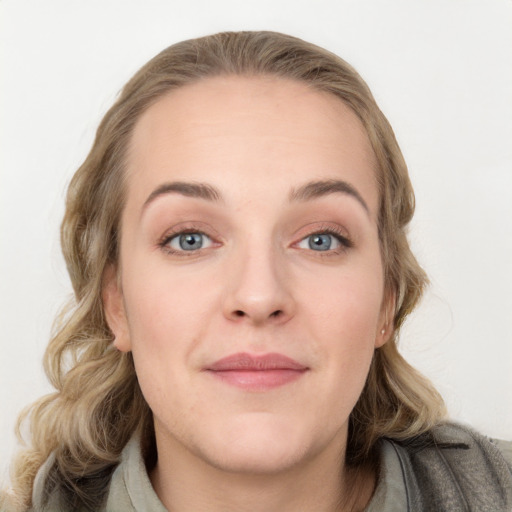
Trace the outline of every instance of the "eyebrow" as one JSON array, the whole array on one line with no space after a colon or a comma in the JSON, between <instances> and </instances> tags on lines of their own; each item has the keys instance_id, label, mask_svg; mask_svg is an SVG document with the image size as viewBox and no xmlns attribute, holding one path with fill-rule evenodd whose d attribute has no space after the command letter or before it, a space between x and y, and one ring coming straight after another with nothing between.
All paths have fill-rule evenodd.
<instances>
[{"instance_id":1,"label":"eyebrow","mask_svg":"<svg viewBox=\"0 0 512 512\"><path fill-rule=\"evenodd\" d=\"M197 198L217 202L222 200L221 193L214 187L205 183L181 182L169 182L158 186L148 197L144 203L142 208L143 210L158 197L171 193L177 193L187 197Z\"/></svg>"},{"instance_id":2,"label":"eyebrow","mask_svg":"<svg viewBox=\"0 0 512 512\"><path fill-rule=\"evenodd\" d=\"M366 212L370 215L369 207L360 194L351 184L345 181L332 179L309 182L296 189L292 189L289 195L289 202L302 202L327 196L331 194L340 193L348 195L354 198L359 202ZM222 195L218 189L211 185L206 183L183 182L177 181L162 184L152 191L144 203L142 209L143 210L158 197L172 193L177 193L187 197L197 198L215 202L223 201Z\"/></svg>"},{"instance_id":3,"label":"eyebrow","mask_svg":"<svg viewBox=\"0 0 512 512\"><path fill-rule=\"evenodd\" d=\"M291 202L301 202L326 196L331 194L338 193L349 195L357 200L370 216L370 210L363 198L356 188L346 181L333 179L331 180L327 180L310 182L303 185L297 189L293 189L290 194L289 198Z\"/></svg>"}]
</instances>

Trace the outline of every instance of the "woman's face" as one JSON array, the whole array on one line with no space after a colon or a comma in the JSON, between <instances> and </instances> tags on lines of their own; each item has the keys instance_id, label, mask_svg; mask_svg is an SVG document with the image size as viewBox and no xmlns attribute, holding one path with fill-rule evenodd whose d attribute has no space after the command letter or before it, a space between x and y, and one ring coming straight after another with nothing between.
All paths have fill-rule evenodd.
<instances>
[{"instance_id":1,"label":"woman's face","mask_svg":"<svg viewBox=\"0 0 512 512\"><path fill-rule=\"evenodd\" d=\"M112 272L104 291L107 316L119 350L132 351L139 383L154 416L159 454L182 455L231 471L268 472L290 468L329 453L342 455L346 441L348 418L362 390L375 347L386 341L383 274L377 230L378 194L375 175L376 162L360 120L339 99L295 82L277 78L219 77L204 80L169 93L148 109L136 124L128 157L127 198L122 218L119 287Z\"/></svg>"}]
</instances>

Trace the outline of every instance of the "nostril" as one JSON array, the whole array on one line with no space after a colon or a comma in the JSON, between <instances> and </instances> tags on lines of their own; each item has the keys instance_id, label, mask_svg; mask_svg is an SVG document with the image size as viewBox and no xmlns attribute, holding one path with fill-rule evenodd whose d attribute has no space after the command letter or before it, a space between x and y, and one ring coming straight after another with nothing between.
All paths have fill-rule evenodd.
<instances>
[{"instance_id":1,"label":"nostril","mask_svg":"<svg viewBox=\"0 0 512 512\"><path fill-rule=\"evenodd\" d=\"M258 321L263 320L264 318L268 319L279 319L285 316L284 310L275 310L267 316L268 317L263 316L258 320L260 314L254 314L256 315L249 314L243 310L233 310L231 314L233 318L243 318L247 317Z\"/></svg>"}]
</instances>

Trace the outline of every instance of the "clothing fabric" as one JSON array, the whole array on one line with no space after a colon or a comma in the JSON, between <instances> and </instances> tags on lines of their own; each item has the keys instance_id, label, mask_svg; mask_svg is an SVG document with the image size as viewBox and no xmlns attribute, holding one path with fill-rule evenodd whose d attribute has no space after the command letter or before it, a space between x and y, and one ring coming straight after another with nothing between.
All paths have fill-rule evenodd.
<instances>
[{"instance_id":1,"label":"clothing fabric","mask_svg":"<svg viewBox=\"0 0 512 512\"><path fill-rule=\"evenodd\" d=\"M380 458L380 472L376 490L365 512L512 512L512 442L495 441L487 439L468 428L453 424L447 424L435 428L427 438L423 436L403 443L384 439L379 442ZM105 504L98 512L167 512L152 487L142 457L138 439L132 438L123 451L120 463L113 474ZM33 495L34 512L71 512L63 507L58 493L53 493L47 502L43 504L44 484L53 462L50 458L40 471L35 483Z\"/></svg>"},{"instance_id":2,"label":"clothing fabric","mask_svg":"<svg viewBox=\"0 0 512 512\"><path fill-rule=\"evenodd\" d=\"M381 444L381 472L376 491L365 512L512 512L512 442L507 442L487 439L470 429L452 424L448 424L435 428L432 433L433 442L424 445L422 441L409 443L398 443L394 441L386 440Z\"/></svg>"}]
</instances>

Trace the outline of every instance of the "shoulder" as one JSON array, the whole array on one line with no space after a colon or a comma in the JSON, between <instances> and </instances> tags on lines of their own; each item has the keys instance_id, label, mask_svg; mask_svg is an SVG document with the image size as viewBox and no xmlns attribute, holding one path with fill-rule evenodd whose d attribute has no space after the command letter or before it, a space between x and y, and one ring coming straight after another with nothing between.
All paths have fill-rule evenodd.
<instances>
[{"instance_id":1,"label":"shoulder","mask_svg":"<svg viewBox=\"0 0 512 512\"><path fill-rule=\"evenodd\" d=\"M499 512L512 510L512 443L503 441L492 440L467 427L450 422L436 427L426 434L405 442L392 441L400 461L411 510L440 511L474 510Z\"/></svg>"},{"instance_id":2,"label":"shoulder","mask_svg":"<svg viewBox=\"0 0 512 512\"><path fill-rule=\"evenodd\" d=\"M497 439L490 439L490 442L496 445L496 446L504 458L510 468L512 468L512 441L501 440Z\"/></svg>"},{"instance_id":3,"label":"shoulder","mask_svg":"<svg viewBox=\"0 0 512 512\"><path fill-rule=\"evenodd\" d=\"M66 512L84 510L102 510L107 496L112 474L116 468L116 464L103 465L98 468L94 466L88 474L76 476L60 469L54 452L39 469L34 482L32 492L32 512Z\"/></svg>"},{"instance_id":4,"label":"shoulder","mask_svg":"<svg viewBox=\"0 0 512 512\"><path fill-rule=\"evenodd\" d=\"M446 423L435 428L432 432L435 445L445 457L450 458L452 455L457 461L462 462L473 461L474 465L478 464L478 469L499 473L503 473L508 478L512 473L512 441L492 439L481 434L469 427L453 423ZM460 451L456 449L460 447Z\"/></svg>"},{"instance_id":5,"label":"shoulder","mask_svg":"<svg viewBox=\"0 0 512 512\"><path fill-rule=\"evenodd\" d=\"M75 483L72 489L56 475L56 463L53 455L46 461L39 471L34 484L32 501L34 505L30 512L65 512L87 510L117 512L134 512L138 510L150 510L154 512L166 512L152 487L146 469L138 436L134 436L127 444L123 450L118 464L111 466L100 472L93 473L87 478Z\"/></svg>"}]
</instances>

